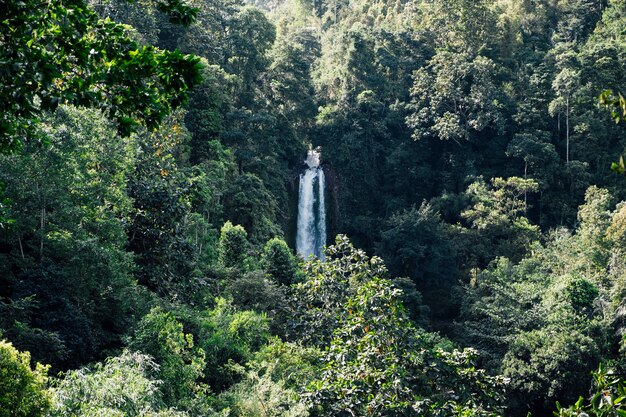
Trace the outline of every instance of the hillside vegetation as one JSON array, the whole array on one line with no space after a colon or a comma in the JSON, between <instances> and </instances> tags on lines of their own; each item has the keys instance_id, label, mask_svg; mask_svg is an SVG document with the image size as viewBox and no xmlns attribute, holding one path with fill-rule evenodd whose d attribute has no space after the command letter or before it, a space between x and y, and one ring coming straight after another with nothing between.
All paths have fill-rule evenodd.
<instances>
[{"instance_id":1,"label":"hillside vegetation","mask_svg":"<svg viewBox=\"0 0 626 417\"><path fill-rule=\"evenodd\" d=\"M48 0L0 0L0 205L0 417L181 417L528 416L626 416L626 384L626 181L623 162L626 79L626 0L256 0ZM320 147L326 186L328 245L324 262L294 254L299 175L308 149Z\"/></svg>"}]
</instances>

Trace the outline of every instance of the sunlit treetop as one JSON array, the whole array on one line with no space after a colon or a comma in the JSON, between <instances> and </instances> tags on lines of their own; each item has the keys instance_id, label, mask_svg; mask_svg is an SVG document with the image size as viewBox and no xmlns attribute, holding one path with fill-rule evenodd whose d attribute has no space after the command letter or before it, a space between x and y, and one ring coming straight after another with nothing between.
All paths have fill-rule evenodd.
<instances>
[{"instance_id":1,"label":"sunlit treetop","mask_svg":"<svg viewBox=\"0 0 626 417\"><path fill-rule=\"evenodd\" d=\"M106 19L99 19L83 0L51 0L44 2L33 0L0 0L0 102L0 153L10 153L20 149L24 143L36 135L36 128L42 111L52 111L62 104L100 108L117 123L121 135L129 135L139 124L153 130L171 110L187 102L187 91L201 80L199 58L176 51L164 51L151 46L141 46L131 38L129 27ZM172 23L191 24L198 11L177 0L165 0L159 3L159 10L168 14Z\"/></svg>"}]
</instances>

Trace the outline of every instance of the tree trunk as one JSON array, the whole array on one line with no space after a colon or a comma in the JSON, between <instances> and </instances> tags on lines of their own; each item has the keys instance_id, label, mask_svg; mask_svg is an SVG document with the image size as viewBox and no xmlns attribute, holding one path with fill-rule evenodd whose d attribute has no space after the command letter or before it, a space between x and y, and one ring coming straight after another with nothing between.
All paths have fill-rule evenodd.
<instances>
[{"instance_id":1,"label":"tree trunk","mask_svg":"<svg viewBox=\"0 0 626 417\"><path fill-rule=\"evenodd\" d=\"M40 260L44 259L43 258L44 241L45 235L45 219L46 215L45 202L44 200L44 204L41 209L40 220L40 234L41 232L40 239Z\"/></svg>"},{"instance_id":2,"label":"tree trunk","mask_svg":"<svg viewBox=\"0 0 626 417\"><path fill-rule=\"evenodd\" d=\"M570 111L569 102L569 93L566 100L566 162L569 163L569 132L570 134L569 127L569 115Z\"/></svg>"},{"instance_id":3,"label":"tree trunk","mask_svg":"<svg viewBox=\"0 0 626 417\"><path fill-rule=\"evenodd\" d=\"M21 238L22 237L18 237L18 240L21 256L22 259L25 259L25 257L22 243Z\"/></svg>"},{"instance_id":4,"label":"tree trunk","mask_svg":"<svg viewBox=\"0 0 626 417\"><path fill-rule=\"evenodd\" d=\"M527 214L527 191L525 188L524 193L524 209L525 217ZM529 162L525 161L524 175L524 179L527 179L527 173L528 163Z\"/></svg>"}]
</instances>

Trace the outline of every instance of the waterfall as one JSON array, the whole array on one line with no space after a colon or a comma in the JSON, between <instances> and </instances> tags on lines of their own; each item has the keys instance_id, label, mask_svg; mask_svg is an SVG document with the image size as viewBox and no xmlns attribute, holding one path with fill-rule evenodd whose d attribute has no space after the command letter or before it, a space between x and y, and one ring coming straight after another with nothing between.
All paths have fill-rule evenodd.
<instances>
[{"instance_id":1,"label":"waterfall","mask_svg":"<svg viewBox=\"0 0 626 417\"><path fill-rule=\"evenodd\" d=\"M320 166L320 155L319 151L309 149L305 163L309 167L304 173L300 174L299 194L297 224L296 245L296 251L306 259L313 255L324 261L324 255L323 250L326 243L326 220L324 190L325 188L325 179L323 170Z\"/></svg>"}]
</instances>

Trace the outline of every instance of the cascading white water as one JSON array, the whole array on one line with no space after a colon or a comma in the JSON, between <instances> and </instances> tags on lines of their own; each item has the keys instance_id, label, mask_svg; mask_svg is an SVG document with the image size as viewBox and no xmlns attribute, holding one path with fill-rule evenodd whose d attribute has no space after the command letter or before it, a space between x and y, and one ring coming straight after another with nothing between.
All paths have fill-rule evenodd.
<instances>
[{"instance_id":1,"label":"cascading white water","mask_svg":"<svg viewBox=\"0 0 626 417\"><path fill-rule=\"evenodd\" d=\"M296 251L306 259L313 255L324 261L324 255L323 250L326 243L326 220L324 190L325 184L324 172L320 164L320 155L319 151L313 150L309 150L307 156L306 162L308 169L300 175L297 227L296 242Z\"/></svg>"}]
</instances>

